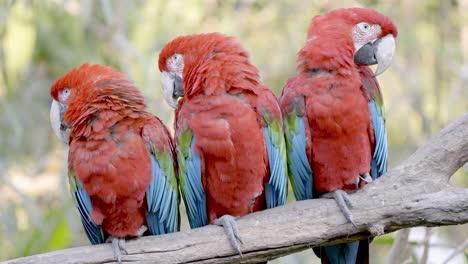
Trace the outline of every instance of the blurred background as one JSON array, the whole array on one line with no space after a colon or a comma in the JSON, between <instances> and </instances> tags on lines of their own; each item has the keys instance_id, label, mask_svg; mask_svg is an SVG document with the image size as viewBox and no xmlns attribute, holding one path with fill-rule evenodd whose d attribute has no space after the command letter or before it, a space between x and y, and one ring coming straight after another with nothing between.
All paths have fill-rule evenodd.
<instances>
[{"instance_id":1,"label":"blurred background","mask_svg":"<svg viewBox=\"0 0 468 264\"><path fill-rule=\"evenodd\" d=\"M259 67L263 80L278 95L287 78L295 73L297 52L303 45L307 28L312 17L334 8L360 6L374 8L390 16L400 29L397 44L397 57L392 67L379 77L386 105L391 167L405 159L445 125L468 111L468 0L374 0L352 1L297 0L293 1L211 0L172 1L162 0L113 1L109 0L0 0L0 261L28 255L87 244L87 240L69 194L66 176L66 148L53 134L49 124L50 86L53 80L84 62L98 63L113 66L132 78L148 99L151 112L158 115L172 128L173 112L162 100L157 62L158 51L170 40L178 35L217 31L236 36L251 54L254 64ZM455 253L448 263L468 263L468 251L459 248L467 243L468 225L438 228L416 228L399 233L402 238L409 234L409 241L404 240L403 249L399 254L399 263L442 263ZM397 233L375 238L372 248L372 263L386 263ZM311 249L276 260L271 263L318 263ZM458 186L468 187L468 169L466 165L452 177L451 182ZM182 229L188 229L185 221Z\"/></svg>"}]
</instances>

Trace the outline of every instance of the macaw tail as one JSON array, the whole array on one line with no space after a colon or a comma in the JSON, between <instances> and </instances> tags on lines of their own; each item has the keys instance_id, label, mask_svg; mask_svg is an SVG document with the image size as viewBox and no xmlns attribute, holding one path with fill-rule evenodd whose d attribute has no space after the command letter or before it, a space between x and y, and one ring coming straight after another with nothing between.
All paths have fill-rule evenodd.
<instances>
[{"instance_id":1,"label":"macaw tail","mask_svg":"<svg viewBox=\"0 0 468 264\"><path fill-rule=\"evenodd\" d=\"M357 241L350 243L346 243L323 247L320 248L320 255L322 264L369 264L369 239L365 239L363 240Z\"/></svg>"}]
</instances>

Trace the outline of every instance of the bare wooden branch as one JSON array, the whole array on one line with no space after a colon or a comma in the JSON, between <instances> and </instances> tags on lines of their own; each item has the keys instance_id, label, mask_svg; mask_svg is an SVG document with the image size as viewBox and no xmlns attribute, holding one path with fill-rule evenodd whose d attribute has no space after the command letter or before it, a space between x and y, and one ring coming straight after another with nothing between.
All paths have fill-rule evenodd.
<instances>
[{"instance_id":1,"label":"bare wooden branch","mask_svg":"<svg viewBox=\"0 0 468 264\"><path fill-rule=\"evenodd\" d=\"M444 129L405 161L390 171L383 177L350 196L356 206L352 209L357 228L346 222L333 200L320 199L290 203L285 206L248 215L238 220L239 229L244 243L242 259L231 247L221 227L210 226L167 235L141 238L127 243L128 255L124 257L124 262L151 263L251 263L268 260L317 246L350 241L372 235L379 235L404 228L419 226L435 226L468 223L468 190L450 185L448 181L453 173L468 161L468 114L465 115ZM8 261L3 263L106 263L114 261L110 245L99 245L73 248Z\"/></svg>"}]
</instances>

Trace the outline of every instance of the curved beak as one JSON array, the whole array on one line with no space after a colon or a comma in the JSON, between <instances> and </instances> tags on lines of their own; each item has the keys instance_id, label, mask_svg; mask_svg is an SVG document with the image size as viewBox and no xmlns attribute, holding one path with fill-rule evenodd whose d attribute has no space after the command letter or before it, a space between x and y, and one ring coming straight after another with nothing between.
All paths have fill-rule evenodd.
<instances>
[{"instance_id":1,"label":"curved beak","mask_svg":"<svg viewBox=\"0 0 468 264\"><path fill-rule=\"evenodd\" d=\"M50 114L50 119L52 128L54 132L59 139L66 144L68 143L68 139L67 130L70 126L67 124L63 122L64 116L64 112L66 111L66 107L60 103L55 100L53 100L51 105Z\"/></svg>"},{"instance_id":2,"label":"curved beak","mask_svg":"<svg viewBox=\"0 0 468 264\"><path fill-rule=\"evenodd\" d=\"M161 76L162 92L163 97L165 100L172 108L177 109L178 105L178 101L179 97L183 97L184 95L184 91L182 77L177 74L173 74L165 71L163 71Z\"/></svg>"},{"instance_id":3,"label":"curved beak","mask_svg":"<svg viewBox=\"0 0 468 264\"><path fill-rule=\"evenodd\" d=\"M396 47L395 43L395 39L393 35L389 34L382 38L376 40L376 41L364 45L355 53L354 58L355 63L361 65L370 65L379 64L376 70L374 73L374 77L379 75L385 71L392 63L395 52Z\"/></svg>"}]
</instances>

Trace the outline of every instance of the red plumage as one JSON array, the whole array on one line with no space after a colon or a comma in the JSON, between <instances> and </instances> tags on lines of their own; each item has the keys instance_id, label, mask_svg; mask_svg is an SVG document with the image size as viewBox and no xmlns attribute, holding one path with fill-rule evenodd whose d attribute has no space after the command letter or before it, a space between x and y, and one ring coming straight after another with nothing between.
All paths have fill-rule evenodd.
<instances>
[{"instance_id":1,"label":"red plumage","mask_svg":"<svg viewBox=\"0 0 468 264\"><path fill-rule=\"evenodd\" d=\"M290 100L295 97L304 96L305 111L309 128L308 139L308 157L314 173L314 184L316 191L321 193L333 191L337 189L353 190L358 176L370 170L371 151L373 147L371 143L371 125L368 101L364 95L364 91L360 89L361 85L359 75L336 75L332 78L328 76L317 78L308 78L308 73L301 73L296 78L289 81L289 86L285 87L280 105L291 105ZM313 138L309 137L312 132ZM289 90L288 87L295 87Z\"/></svg>"},{"instance_id":2,"label":"red plumage","mask_svg":"<svg viewBox=\"0 0 468 264\"><path fill-rule=\"evenodd\" d=\"M103 228L107 233L115 237L134 236L142 225L146 225L145 216L146 204L145 193L152 177L151 172L150 150L148 142L153 142L154 147L172 149L172 144L169 132L160 120L145 111L146 105L143 97L138 89L120 73L110 68L97 65L84 64L68 73L59 79L52 85L51 94L54 99L69 106L63 118L65 122L71 125L72 129L69 138L70 143L68 161L69 171L75 171L78 179L84 184L84 188L90 197L93 208L91 214L92 221ZM71 95L66 101L60 100L60 93L66 88L71 89Z\"/></svg>"},{"instance_id":3,"label":"red plumage","mask_svg":"<svg viewBox=\"0 0 468 264\"><path fill-rule=\"evenodd\" d=\"M373 10L361 8L350 8L334 10L313 18L307 34L307 40L298 54L298 74L287 81L280 99L280 104L284 115L287 120L286 133L290 148L289 153L290 168L295 194L298 199L310 199L320 197L326 193L325 197L333 197L347 221L355 225L350 208L351 201L346 192L362 187L385 173L387 161L387 143L382 100L379 87L374 75L367 65L380 64L376 72L381 73L389 66L395 50L396 27L389 18ZM360 241L323 247L314 250L324 263L368 263L369 255L369 238ZM309 163L304 165L306 158Z\"/></svg>"},{"instance_id":4,"label":"red plumage","mask_svg":"<svg viewBox=\"0 0 468 264\"><path fill-rule=\"evenodd\" d=\"M313 172L315 190L320 193L329 192L339 189L353 190L360 174L370 171L370 163L374 146L374 139L368 103L369 99L368 91L363 87L360 71L367 73L368 67L359 67L354 63L353 58L355 50L351 34L352 27L356 24L363 21L381 25L382 31L379 37L388 34L392 34L396 37L397 31L390 19L373 10L357 8L338 9L314 18L309 29L305 46L298 52L298 75L289 79L283 90L280 101L284 114L296 110L307 117L306 131L307 135L307 154Z\"/></svg>"},{"instance_id":5,"label":"red plumage","mask_svg":"<svg viewBox=\"0 0 468 264\"><path fill-rule=\"evenodd\" d=\"M261 84L258 70L250 63L248 53L233 38L217 33L178 37L167 44L161 52L159 59L159 67L161 71L168 71L167 59L174 54L184 54L183 82L185 95L179 102L175 125L177 142L179 134L187 128L191 130L196 138L195 148L201 157L202 184L206 193L209 222L226 214L240 216L265 208L265 184L269 179L269 164L263 131L265 114L281 120L281 113L276 99L270 90Z\"/></svg>"}]
</instances>

